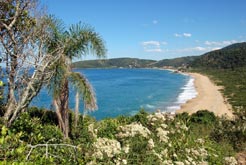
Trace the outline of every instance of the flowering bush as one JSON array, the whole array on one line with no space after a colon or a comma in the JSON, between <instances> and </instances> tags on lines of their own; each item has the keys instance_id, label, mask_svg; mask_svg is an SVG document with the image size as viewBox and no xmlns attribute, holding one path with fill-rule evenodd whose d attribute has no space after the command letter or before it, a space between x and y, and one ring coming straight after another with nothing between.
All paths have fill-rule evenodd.
<instances>
[{"instance_id":1,"label":"flowering bush","mask_svg":"<svg viewBox=\"0 0 246 165\"><path fill-rule=\"evenodd\" d=\"M198 121L190 120L189 116L176 115L162 112L158 112L148 115L142 111L134 117L123 117L112 119L107 119L97 122L87 117L83 118L83 122L78 123L76 135L72 131L71 134L74 139L62 141L61 137L56 135L54 131L56 127L53 125L42 125L40 118L31 118L26 114L15 124L12 131L15 131L17 139L16 141L21 145L14 145L4 143L6 147L0 152L4 157L10 147L12 148L14 157L9 158L18 159L19 162L39 161L43 163L44 159L48 163L65 164L69 162L80 164L89 164L93 165L100 164L151 164L196 165L219 164L235 164L235 159L232 151L224 146L213 141L207 136L202 136L193 132L198 128L204 128L202 127L210 124L204 121L200 115ZM35 148L27 159L23 156L15 156L20 151L26 155L30 152L30 146L26 144L32 142L34 147L36 143L45 141L47 143L54 142L67 143L64 147L58 148L53 145L49 147L47 156L47 149L43 148ZM6 139L5 127L3 127L0 139L0 143L2 143L2 139ZM41 135L39 139L36 137L35 132ZM54 137L52 141L48 140L52 136ZM47 146L45 144L40 146ZM52 131L52 133L47 132Z\"/></svg>"}]
</instances>

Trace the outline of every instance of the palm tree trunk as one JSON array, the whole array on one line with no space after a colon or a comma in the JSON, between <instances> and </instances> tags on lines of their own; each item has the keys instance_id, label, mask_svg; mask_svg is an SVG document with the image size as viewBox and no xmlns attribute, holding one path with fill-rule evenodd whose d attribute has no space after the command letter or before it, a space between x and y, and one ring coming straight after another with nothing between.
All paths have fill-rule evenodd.
<instances>
[{"instance_id":1,"label":"palm tree trunk","mask_svg":"<svg viewBox=\"0 0 246 165\"><path fill-rule=\"evenodd\" d=\"M75 111L75 129L77 126L79 115L79 92L76 93L76 98Z\"/></svg>"},{"instance_id":2,"label":"palm tree trunk","mask_svg":"<svg viewBox=\"0 0 246 165\"><path fill-rule=\"evenodd\" d=\"M62 132L63 132L64 138L68 138L69 136L69 118L68 107L69 89L68 84L68 80L65 80L65 82L62 87L60 93L59 97L56 99L54 99L54 105L56 109L56 111L58 118L59 126Z\"/></svg>"}]
</instances>

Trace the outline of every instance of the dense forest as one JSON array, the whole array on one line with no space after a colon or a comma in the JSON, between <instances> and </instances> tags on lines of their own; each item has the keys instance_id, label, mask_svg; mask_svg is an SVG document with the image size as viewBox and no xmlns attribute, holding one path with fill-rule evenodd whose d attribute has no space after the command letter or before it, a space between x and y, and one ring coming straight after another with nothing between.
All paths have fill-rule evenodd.
<instances>
[{"instance_id":1,"label":"dense forest","mask_svg":"<svg viewBox=\"0 0 246 165\"><path fill-rule=\"evenodd\" d=\"M199 165L214 164L236 165L238 163L246 163L241 159L246 151L246 96L245 43L235 44L220 50L207 53L199 57L187 57L160 61L132 59L125 58L118 60L101 60L102 64L94 60L88 67L96 65L108 67L148 67L155 64L161 67L168 65L177 67L190 64L190 71L200 72L209 76L216 83L224 87L222 91L224 95L233 106L235 117L232 121L224 117L218 117L204 109L191 115L186 113L174 114L158 111L150 115L141 109L135 116L120 116L116 118L110 118L98 121L89 116L80 114L77 107L73 110L68 107L69 90L72 86L77 92L75 97L77 106L79 101L83 101L86 111L97 110L97 104L93 89L88 81L83 75L73 72L72 67L79 67L80 63L72 64L72 60L88 54L91 50L100 58L104 58L107 51L103 40L91 26L78 23L65 28L62 21L43 12L34 0L9 0L0 2L0 53L2 61L5 65L5 71L1 73L0 88L0 164L86 164L90 165L99 164L165 164L186 165L195 164ZM47 88L50 92L54 106L53 111L30 106L30 102L39 93L42 88ZM36 15L32 13L40 13Z\"/></svg>"},{"instance_id":2,"label":"dense forest","mask_svg":"<svg viewBox=\"0 0 246 165\"><path fill-rule=\"evenodd\" d=\"M242 43L240 43L234 44L224 48L210 52L207 53L201 56L189 64L193 67L198 68L206 68L225 69L233 69L241 67L246 67L246 43L244 42Z\"/></svg>"}]
</instances>

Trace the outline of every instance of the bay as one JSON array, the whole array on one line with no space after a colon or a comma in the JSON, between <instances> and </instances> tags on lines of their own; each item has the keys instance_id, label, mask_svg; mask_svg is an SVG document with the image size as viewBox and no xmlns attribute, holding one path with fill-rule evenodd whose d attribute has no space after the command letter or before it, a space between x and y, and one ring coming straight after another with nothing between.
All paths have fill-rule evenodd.
<instances>
[{"instance_id":1,"label":"bay","mask_svg":"<svg viewBox=\"0 0 246 165\"><path fill-rule=\"evenodd\" d=\"M172 72L167 70L149 69L74 69L74 72L78 72L85 75L94 88L97 97L97 101L99 109L97 111L88 113L90 115L94 117L98 120L110 117L115 117L121 115L135 115L141 108L150 113L157 110L166 111L173 111L179 108L180 104L195 96L195 90L191 90L194 86L191 77L183 74L175 74ZM43 89L38 96L38 97L33 100L33 105L50 109L53 109L51 98L48 94L47 90ZM74 109L75 103L75 93L74 89L70 89L70 96L69 105L71 109ZM80 112L84 113L82 102L80 105ZM187 94L188 91L192 94Z\"/></svg>"}]
</instances>

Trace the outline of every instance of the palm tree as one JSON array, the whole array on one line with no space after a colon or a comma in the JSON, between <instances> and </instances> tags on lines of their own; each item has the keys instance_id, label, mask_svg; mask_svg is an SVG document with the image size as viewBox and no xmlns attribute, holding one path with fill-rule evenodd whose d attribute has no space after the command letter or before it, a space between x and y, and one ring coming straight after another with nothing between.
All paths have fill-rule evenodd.
<instances>
[{"instance_id":1,"label":"palm tree","mask_svg":"<svg viewBox=\"0 0 246 165\"><path fill-rule=\"evenodd\" d=\"M84 76L79 73L73 72L71 68L71 61L75 58L79 58L90 53L94 54L98 57L104 57L106 53L106 49L103 41L101 37L94 30L94 29L87 25L83 25L79 24L71 26L68 31L64 31L58 20L53 28L56 32L52 39L48 44L48 50L52 51L52 49L59 47L63 48L63 52L60 56L60 58L55 65L51 66L51 69L55 71L55 74L51 80L48 86L53 96L53 102L56 112L58 118L59 126L64 134L64 138L68 138L69 132L69 116L68 111L69 85L69 81L74 86L77 92L76 97L80 96L84 103L84 109L93 111L97 109L97 105L95 95L93 89L88 81Z\"/></svg>"}]
</instances>

